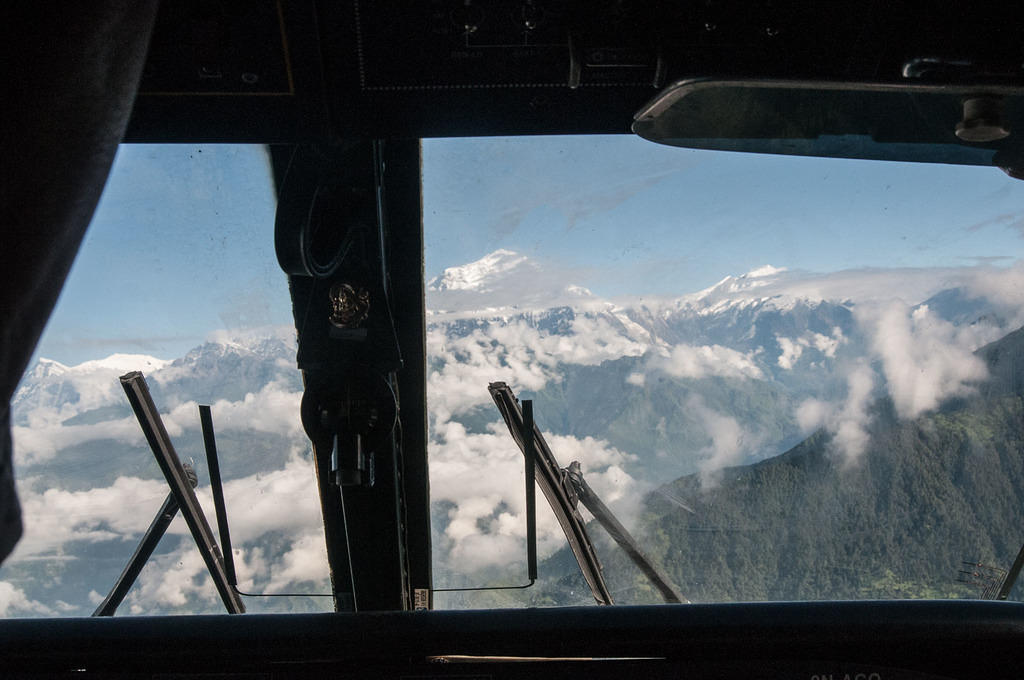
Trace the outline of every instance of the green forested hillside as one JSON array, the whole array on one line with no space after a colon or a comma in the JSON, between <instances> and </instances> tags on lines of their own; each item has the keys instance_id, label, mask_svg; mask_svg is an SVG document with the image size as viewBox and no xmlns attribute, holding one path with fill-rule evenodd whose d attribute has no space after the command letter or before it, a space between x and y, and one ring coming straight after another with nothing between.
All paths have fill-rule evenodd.
<instances>
[{"instance_id":1,"label":"green forested hillside","mask_svg":"<svg viewBox=\"0 0 1024 680\"><path fill-rule=\"evenodd\" d=\"M643 461L642 470L647 479L670 479L697 468L700 458L699 452L711 443L699 409L694 408L694 403L718 413L728 414L746 425L765 442L784 442L788 447L800 440L799 429L793 416L796 406L791 393L772 381L725 377L677 378L665 375L653 375L641 386L628 384L627 375L642 368L642 358L627 357L595 366L573 366L566 369L561 380L534 394L524 393L523 398L533 398L537 413L542 414L544 428L556 433L600 438L621 449L638 455ZM747 451L748 461L780 453L783 448L757 449Z\"/></svg>"},{"instance_id":2,"label":"green forested hillside","mask_svg":"<svg viewBox=\"0 0 1024 680\"><path fill-rule=\"evenodd\" d=\"M869 447L853 465L833 452L831 434L820 430L784 454L753 464L725 469L715 486L702 485L699 475L683 476L647 497L636 535L650 557L660 564L686 597L695 602L815 599L968 598L979 597L981 588L956 581L964 560L1008 568L1024 541L1024 328L976 352L987 364L990 377L969 396L949 401L940 409L908 421L898 419L887 397L873 404ZM450 607L484 607L592 604L593 600L569 550L564 548L541 564L539 588L462 594ZM589 527L603 564L605 577L617 603L660 603L657 592L595 522ZM1024 600L1024 586L1019 581L1009 598ZM493 582L515 582L516 571Z\"/></svg>"},{"instance_id":3,"label":"green forested hillside","mask_svg":"<svg viewBox=\"0 0 1024 680\"><path fill-rule=\"evenodd\" d=\"M704 489L698 476L683 477L663 488L689 508L656 493L649 496L641 526L642 542L692 601L934 597L977 597L981 589L955 581L964 559L1008 568L1024 539L1024 333L1022 329L980 350L991 376L972 397L962 398L911 421L897 421L890 403L883 399L874 405L869 449L853 464L846 464L832 452L830 434L820 431L784 454L756 464L726 469L718 485ZM656 594L622 554L608 546L602 552L607 580L621 601L657 602ZM1019 582L1010 598L1021 599L1022 588Z\"/></svg>"}]
</instances>

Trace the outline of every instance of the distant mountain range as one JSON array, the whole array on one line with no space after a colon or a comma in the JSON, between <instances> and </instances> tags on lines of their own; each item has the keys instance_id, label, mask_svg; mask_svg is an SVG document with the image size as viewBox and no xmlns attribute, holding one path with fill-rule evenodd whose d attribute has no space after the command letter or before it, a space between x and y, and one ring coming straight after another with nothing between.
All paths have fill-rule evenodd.
<instances>
[{"instance_id":1,"label":"distant mountain range","mask_svg":"<svg viewBox=\"0 0 1024 680\"><path fill-rule=\"evenodd\" d=\"M649 493L637 531L648 555L657 561L685 595L693 601L943 598L979 598L987 584L992 593L1024 542L1024 328L977 351L990 373L971 397L951 399L935 411L909 421L897 418L890 400L883 398L874 403L870 442L861 458L851 463L836 453L831 432L819 431L785 453L756 463L725 468L715 485L708 486L699 474L684 476ZM657 592L595 523L591 525L609 585L621 603L659 603ZM588 591L568 549L562 549L543 564L544 593L549 603L581 603ZM1009 599L1024 598L1024 583L1018 582Z\"/></svg>"},{"instance_id":2,"label":"distant mountain range","mask_svg":"<svg viewBox=\"0 0 1024 680\"><path fill-rule=\"evenodd\" d=\"M117 379L121 374L137 370L151 377L150 387L154 394L166 398L166 407L172 407L184 400L211 402L219 399L235 401L271 382L284 380L297 387L301 385L294 361L294 341L283 329L246 338L209 343L196 347L180 359L168 360L138 354L116 354L101 360L90 361L74 366L67 366L42 357L25 375L11 403L16 425L26 423L40 411L54 411L69 416L84 416L95 408L126 404L123 391Z\"/></svg>"},{"instance_id":3,"label":"distant mountain range","mask_svg":"<svg viewBox=\"0 0 1024 680\"><path fill-rule=\"evenodd\" d=\"M634 456L624 469L655 488L639 510L626 510L650 552L693 600L977 596L978 587L955 583L962 558L1007 567L1024 541L1024 479L1022 450L1021 363L1022 332L1006 334L1020 311L980 293L969 283L943 289L954 277L899 286L882 271L814 278L765 267L681 298L608 301L566 286L530 287L530 263L512 254L488 275L477 262L472 276L452 275L449 279L474 282L454 290L435 281L429 326L436 335L435 371L446 370L437 356L498 371L525 358L507 346L507 337L533 337L535 360L551 369L531 383L510 369L509 382L519 381L521 398L533 398L539 424L546 431L577 438L594 437ZM532 605L586 603L590 597L569 552L554 552L542 568L543 588L521 598ZM610 584L622 602L654 602L658 597L635 568L595 527ZM487 402L452 415L472 432L485 433L494 417ZM460 606L509 606L508 594L485 593L457 598ZM502 291L519 287L525 292L516 304L475 296L474 288ZM539 347L551 336L568 339L594 352ZM552 447L562 466L571 462L571 450ZM823 419L810 416L823 403L833 410ZM618 344L620 356L602 356L599 350Z\"/></svg>"},{"instance_id":4,"label":"distant mountain range","mask_svg":"<svg viewBox=\"0 0 1024 680\"><path fill-rule=\"evenodd\" d=\"M899 568L899 560L920 561L919 552L889 552L896 530L858 533L858 542L825 545L813 533L826 511L834 531L886 522L883 512L911 504L919 484L940 472L930 463L909 463L928 446L950 465L972 450L984 459L977 484L937 489L935 495L967 509L983 493L1007 508L1020 486L1007 466L1018 447L1008 429L1019 408L1020 378L993 359L992 352L1017 352L1010 338L975 355L976 348L1006 334L1018 311L964 279L904 271L895 303L891 272L812 275L764 266L687 296L606 299L522 254L500 249L473 263L447 270L428 283L428 381L437 586L492 570L516 556L521 520L521 460L487 394L487 383L502 379L536 405L538 424L551 436L563 466L579 456L591 483L646 540L691 599L879 594L867 577L924 587L921 572ZM175 360L124 354L69 367L43 358L26 374L13 402L17 473L25 510L47 518L33 527L0 577L23 595L18 613L84 613L114 579L166 491L116 378L129 370L144 371L182 459L194 458L204 478L196 403L212 403L239 559L254 589L316 589L325 587L319 513L298 407L302 389L291 328L239 338L218 337ZM217 602L179 526L163 545L154 571L128 604L139 612L217 611ZM972 510L976 519L955 523L978 540L912 539L931 550L962 550L981 559L1002 560L1014 539L996 540L1002 530L990 513ZM572 566L563 564L557 526L541 523L542 547L549 556L551 604L575 589ZM607 558L619 587L641 602L646 592L625 563ZM868 444L848 473L835 447L852 433ZM828 562L828 569L813 561L789 571L786 557L809 550ZM892 577L877 562L850 562L857 550L886 555ZM885 457L891 439L912 449L904 463ZM749 571L768 558L775 560L764 575ZM939 376L933 383L919 381L917 368ZM270 490L287 493L287 514ZM902 486L887 490L882 481L899 479ZM663 489L642 503L643 490ZM313 608L311 601L279 605ZM851 570L868 576L839 578Z\"/></svg>"},{"instance_id":5,"label":"distant mountain range","mask_svg":"<svg viewBox=\"0 0 1024 680\"><path fill-rule=\"evenodd\" d=\"M211 403L240 573L250 572L252 590L280 588L322 590L327 587L323 550L310 541L323 534L308 448L299 422L300 376L295 367L295 344L288 329L203 344L173 362L144 355L121 354L71 367L43 358L27 372L12 402L16 470L26 522L26 534L0 573L18 597L11 603L0 602L0 615L87 615L112 584L169 491L127 402L118 377L130 371L142 370L181 460L194 464L200 476L199 494L212 521L209 486L196 403ZM218 611L218 602L179 517L121 610L135 612ZM269 606L301 609L322 606L313 600L283 601L274 597ZM291 567L300 554L307 562L300 569ZM259 599L252 604L258 610L269 605ZM280 513L283 501L291 511Z\"/></svg>"},{"instance_id":6,"label":"distant mountain range","mask_svg":"<svg viewBox=\"0 0 1024 680\"><path fill-rule=\"evenodd\" d=\"M443 374L445 364L459 362L463 379L479 383L461 385L483 396L452 417L477 432L494 418L483 385L499 378L519 387L523 397L537 399L539 422L559 434L600 437L641 458L640 475L652 481L697 470L713 438L702 425L707 409L734 419L748 434L747 445L733 462L752 461L783 452L806 435L797 418L797 407L808 400L839 402L846 396L851 367L864 360L884 373L884 352L876 348L885 332L878 319L897 292L903 295L901 314L922 321L908 333L923 340L952 344L956 329L967 329L954 338L960 361L977 347L1008 332L1013 313L965 287L942 288L951 276L928 282L916 279L894 292L890 275L880 272L816 277L765 266L740 276L729 276L703 291L674 298L604 300L578 285L554 285L538 264L513 251L499 250L476 262L449 269L428 284L428 329L434 336L433 369ZM513 341L526 348L518 353L543 366L539 373L525 380L514 359ZM883 393L888 375L876 380L875 389Z\"/></svg>"},{"instance_id":7,"label":"distant mountain range","mask_svg":"<svg viewBox=\"0 0 1024 680\"><path fill-rule=\"evenodd\" d=\"M725 469L719 486L706 489L697 476L685 476L648 498L645 529L650 545L683 590L696 600L942 597L978 597L982 587L955 582L964 560L1007 569L1024 542L1024 329L1020 329L978 351L990 374L971 397L950 399L937 410L908 421L896 418L892 404L883 398L871 406L876 415L864 455L854 463L846 463L831 450L832 434L822 430L782 455L755 464ZM1024 585L1016 585L1016 598L1024 594Z\"/></svg>"}]
</instances>

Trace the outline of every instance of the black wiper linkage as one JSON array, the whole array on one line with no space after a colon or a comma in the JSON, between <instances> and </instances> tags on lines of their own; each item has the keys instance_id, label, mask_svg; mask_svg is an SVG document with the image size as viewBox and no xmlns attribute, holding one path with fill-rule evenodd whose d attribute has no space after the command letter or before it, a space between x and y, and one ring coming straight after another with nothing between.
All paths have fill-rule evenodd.
<instances>
[{"instance_id":1,"label":"black wiper linkage","mask_svg":"<svg viewBox=\"0 0 1024 680\"><path fill-rule=\"evenodd\" d=\"M232 614L245 613L245 608L235 587L233 565L228 569L193 489L197 481L194 471L181 463L150 394L143 373L135 371L122 376L120 380L130 404L171 490L170 494L108 596L95 611L93 616L112 616L123 599L174 517L180 510L197 545L215 586L228 612ZM222 513L218 507L218 520ZM210 417L207 411L204 421Z\"/></svg>"},{"instance_id":2,"label":"black wiper linkage","mask_svg":"<svg viewBox=\"0 0 1024 680\"><path fill-rule=\"evenodd\" d=\"M585 578L599 606L613 604L612 597L602 575L602 568L587 532L582 518L562 483L562 473L550 449L535 424L532 441L536 465L536 481L560 524ZM505 382L490 383L488 389L504 419L516 443L526 456L530 445L522 436L524 429L524 417L518 401Z\"/></svg>"},{"instance_id":3,"label":"black wiper linkage","mask_svg":"<svg viewBox=\"0 0 1024 680\"><path fill-rule=\"evenodd\" d=\"M669 603L691 603L678 590L661 570L643 554L637 542L584 479L579 461L574 461L563 471L567 481L572 487L576 496L607 532L660 592L664 600Z\"/></svg>"},{"instance_id":4,"label":"black wiper linkage","mask_svg":"<svg viewBox=\"0 0 1024 680\"><path fill-rule=\"evenodd\" d=\"M561 469L538 427L534 424L532 441L523 440L524 413L512 390L503 382L490 383L488 388L516 443L529 460L531 451L536 458L537 481L564 532L583 574L598 604L613 604L612 597L604 580L601 566L577 506L580 500L619 545L659 590L667 603L688 603L666 576L642 553L634 539L585 481L578 462L574 462L566 469Z\"/></svg>"}]
</instances>

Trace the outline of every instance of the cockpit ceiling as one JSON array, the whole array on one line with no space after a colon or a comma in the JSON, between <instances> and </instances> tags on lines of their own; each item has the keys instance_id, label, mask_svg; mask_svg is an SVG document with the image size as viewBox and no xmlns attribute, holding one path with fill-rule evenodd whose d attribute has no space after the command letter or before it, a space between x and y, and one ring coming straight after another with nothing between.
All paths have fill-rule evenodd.
<instances>
[{"instance_id":1,"label":"cockpit ceiling","mask_svg":"<svg viewBox=\"0 0 1024 680\"><path fill-rule=\"evenodd\" d=\"M434 0L402 3L265 0L227 0L217 3L166 0L161 7L127 140L136 141L308 142L335 136L389 137L628 132L632 116L664 86L678 79L706 76L897 82L908 77L952 81L964 76L1021 82L1024 45L1006 17L963 8L922 14L919 3L698 1L678 2L535 0ZM907 65L924 59L941 67L905 73Z\"/></svg>"}]
</instances>

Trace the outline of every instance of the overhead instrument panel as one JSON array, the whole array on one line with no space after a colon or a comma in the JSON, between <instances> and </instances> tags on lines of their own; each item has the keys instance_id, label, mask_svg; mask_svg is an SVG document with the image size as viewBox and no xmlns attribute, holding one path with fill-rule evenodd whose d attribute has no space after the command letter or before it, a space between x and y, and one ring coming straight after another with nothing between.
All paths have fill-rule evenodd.
<instances>
[{"instance_id":1,"label":"overhead instrument panel","mask_svg":"<svg viewBox=\"0 0 1024 680\"><path fill-rule=\"evenodd\" d=\"M326 112L322 103L323 89L314 4L307 0L163 0L159 8L133 114L124 139L134 142L299 142L322 138L326 131Z\"/></svg>"},{"instance_id":2,"label":"overhead instrument panel","mask_svg":"<svg viewBox=\"0 0 1024 680\"><path fill-rule=\"evenodd\" d=\"M872 12L853 0L811 6L799 1L698 0L676 3L652 3L639 0L422 0L415 2L280 0L164 0L161 4L139 96L127 136L128 141L309 142L327 137L419 137L464 135L627 132L634 113L670 82L686 77L714 75L773 76L796 73L827 77L875 69L880 32L871 27L892 25L892 21L871 21Z\"/></svg>"},{"instance_id":3,"label":"overhead instrument panel","mask_svg":"<svg viewBox=\"0 0 1024 680\"><path fill-rule=\"evenodd\" d=\"M140 95L293 95L294 87L281 3L274 0L250 1L243 2L166 2L161 5L140 87Z\"/></svg>"},{"instance_id":4,"label":"overhead instrument panel","mask_svg":"<svg viewBox=\"0 0 1024 680\"><path fill-rule=\"evenodd\" d=\"M563 26L565 18L564 3L482 2L455 0L435 0L401 6L400 12L390 3L355 1L360 87L369 90L521 86L544 87L565 87L568 74L569 46ZM396 45L402 45L403 58L397 59Z\"/></svg>"},{"instance_id":5,"label":"overhead instrument panel","mask_svg":"<svg viewBox=\"0 0 1024 680\"><path fill-rule=\"evenodd\" d=\"M587 27L594 8L585 12L567 0L436 0L402 6L400 10L389 4L356 0L354 4L360 87L365 90L407 90L515 88L570 88L589 83L605 85L651 85L659 54L652 40L639 40L645 33L639 12L620 9L618 15L603 15L615 37L597 41Z\"/></svg>"},{"instance_id":6,"label":"overhead instrument panel","mask_svg":"<svg viewBox=\"0 0 1024 680\"><path fill-rule=\"evenodd\" d=\"M328 138L401 138L514 134L628 133L634 114L671 83L692 78L801 79L891 83L1019 76L1019 37L1012 31L998 31L999 16L979 13L920 15L907 3L867 3L851 0L809 4L803 0L691 0L669 3L634 0L421 0L395 3L370 0L163 0L127 139L133 141L311 142Z\"/></svg>"}]
</instances>

